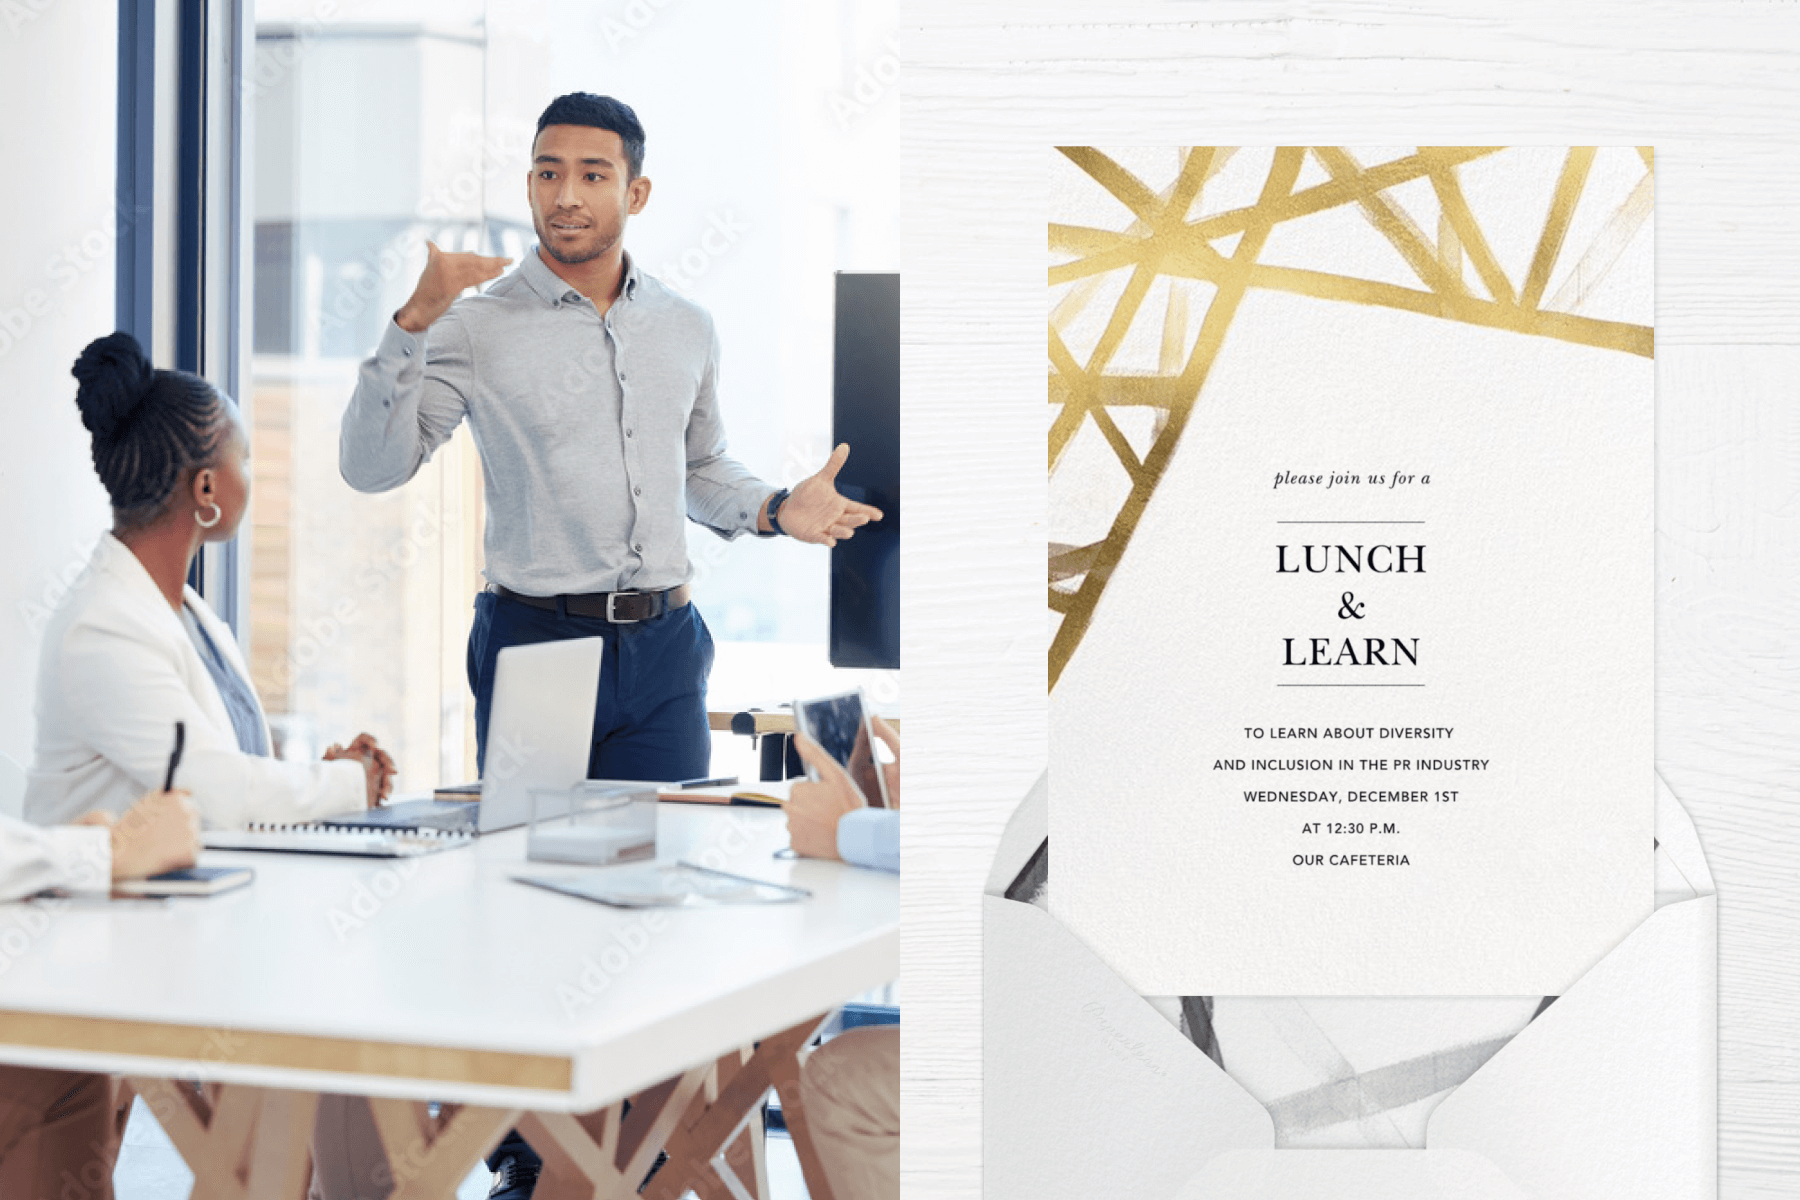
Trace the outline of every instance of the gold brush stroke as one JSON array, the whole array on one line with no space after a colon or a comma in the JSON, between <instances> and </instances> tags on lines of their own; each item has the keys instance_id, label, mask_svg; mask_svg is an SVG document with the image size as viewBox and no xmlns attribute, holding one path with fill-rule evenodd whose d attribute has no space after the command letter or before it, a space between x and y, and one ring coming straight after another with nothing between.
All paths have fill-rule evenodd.
<instances>
[{"instance_id":1,"label":"gold brush stroke","mask_svg":"<svg viewBox=\"0 0 1800 1200\"><path fill-rule=\"evenodd\" d=\"M1066 392L1062 410L1051 427L1049 437L1050 468L1053 473L1063 451L1077 429L1086 411L1094 403L1094 383L1073 359L1056 329L1052 327L1049 332L1051 363L1056 373L1053 379L1059 381Z\"/></svg>"},{"instance_id":2,"label":"gold brush stroke","mask_svg":"<svg viewBox=\"0 0 1800 1200\"><path fill-rule=\"evenodd\" d=\"M1091 379L1102 374L1130 330L1142 302L1159 273L1158 239L1151 239L1144 249L1144 259L1137 264L1110 320L1085 368L1086 375ZM1190 156L1170 197L1166 200L1152 196L1147 202L1157 207L1140 217L1160 232L1182 226L1181 214L1185 213L1205 176L1205 167L1210 158L1209 153Z\"/></svg>"},{"instance_id":3,"label":"gold brush stroke","mask_svg":"<svg viewBox=\"0 0 1800 1200\"><path fill-rule=\"evenodd\" d=\"M1346 181L1331 181L1288 195L1265 211L1261 204L1222 213L1195 223L1189 227L1201 237L1210 239L1247 229L1252 222L1277 224L1348 203L1359 202L1366 195L1405 183L1428 174L1434 161L1416 154L1370 168L1359 178ZM1504 147L1437 148L1434 160L1457 165L1496 153Z\"/></svg>"},{"instance_id":4,"label":"gold brush stroke","mask_svg":"<svg viewBox=\"0 0 1800 1200\"><path fill-rule=\"evenodd\" d=\"M1121 232L1083 226L1054 223L1049 226L1049 248L1052 253L1061 252L1088 255L1113 251L1117 249L1140 249L1147 239L1147 235L1137 234L1132 230Z\"/></svg>"},{"instance_id":5,"label":"gold brush stroke","mask_svg":"<svg viewBox=\"0 0 1800 1200\"><path fill-rule=\"evenodd\" d=\"M1329 300L1389 308L1452 319L1476 325L1642 355L1652 356L1654 345L1653 330L1649 327L1539 309L1529 310L1472 297L1451 297L1386 283L1297 268L1258 264L1252 273L1253 286ZM1199 278L1217 280L1216 274Z\"/></svg>"},{"instance_id":6,"label":"gold brush stroke","mask_svg":"<svg viewBox=\"0 0 1800 1200\"><path fill-rule=\"evenodd\" d=\"M1361 200L1362 196L1427 175L1435 162L1455 166L1500 152L1505 147L1436 147L1430 160L1416 154L1369 169L1364 176L1352 181L1330 181L1290 195L1266 213L1257 205L1228 211L1185 225L1184 237L1202 242L1247 230L1251 222L1275 224ZM1051 267L1049 282L1053 285L1130 265L1138 260L1135 252L1124 248Z\"/></svg>"},{"instance_id":7,"label":"gold brush stroke","mask_svg":"<svg viewBox=\"0 0 1800 1200\"><path fill-rule=\"evenodd\" d=\"M1558 292L1542 308L1577 314L1587 300L1604 281L1653 209L1654 199L1654 176L1646 173L1596 236Z\"/></svg>"},{"instance_id":8,"label":"gold brush stroke","mask_svg":"<svg viewBox=\"0 0 1800 1200\"><path fill-rule=\"evenodd\" d=\"M1061 153L1085 172L1123 204L1139 219L1151 224L1155 223L1163 207L1162 203L1150 188L1106 154L1094 148L1058 148Z\"/></svg>"},{"instance_id":9,"label":"gold brush stroke","mask_svg":"<svg viewBox=\"0 0 1800 1200\"><path fill-rule=\"evenodd\" d=\"M1179 366L1171 373L1163 375L1108 375L1092 382L1093 402L1110 408L1131 407L1151 407L1165 409L1177 401L1182 380ZM1068 395L1074 391L1062 376L1052 373L1050 377L1051 401L1052 405L1068 403Z\"/></svg>"},{"instance_id":10,"label":"gold brush stroke","mask_svg":"<svg viewBox=\"0 0 1800 1200\"><path fill-rule=\"evenodd\" d=\"M1084 369L1087 376L1096 377L1102 373L1124 339L1136 317L1137 311L1159 273L1155 261L1140 263L1133 271L1110 319Z\"/></svg>"},{"instance_id":11,"label":"gold brush stroke","mask_svg":"<svg viewBox=\"0 0 1800 1200\"><path fill-rule=\"evenodd\" d=\"M1293 268L1258 265L1253 276L1253 286L1318 298L1382 307L1453 319L1464 323L1650 357L1653 353L1653 332L1649 327L1542 310L1525 310L1471 297L1458 299L1389 284Z\"/></svg>"},{"instance_id":12,"label":"gold brush stroke","mask_svg":"<svg viewBox=\"0 0 1800 1200\"><path fill-rule=\"evenodd\" d=\"M1051 581L1056 582L1078 577L1090 570L1101 543L1076 546L1065 544L1051 543L1050 551Z\"/></svg>"},{"instance_id":13,"label":"gold brush stroke","mask_svg":"<svg viewBox=\"0 0 1800 1200\"><path fill-rule=\"evenodd\" d=\"M1178 229L1185 225L1185 217L1205 181L1211 177L1210 165L1215 157L1211 147L1203 148L1192 148L1184 163L1175 185L1159 215L1157 223L1160 232L1171 228Z\"/></svg>"},{"instance_id":14,"label":"gold brush stroke","mask_svg":"<svg viewBox=\"0 0 1800 1200\"><path fill-rule=\"evenodd\" d=\"M1103 412L1093 403L1092 380L1099 379L1128 332L1145 295L1158 275L1154 239L1143 248L1150 261L1139 262L1085 368L1075 368L1071 355L1067 364L1057 364L1064 375L1077 374L1090 384L1074 397L1079 402L1067 405L1051 429L1051 454L1052 468L1087 414L1101 419ZM1167 196L1157 196L1105 155L1071 148L1061 151L1079 165L1090 162L1113 175L1116 186L1137 198L1150 212L1139 212L1139 220L1158 230L1172 224L1177 227L1208 175L1208 168L1214 157L1209 150L1190 152L1173 187ZM1110 441L1126 444L1109 417L1102 429ZM1067 355L1067 347L1052 330L1053 361L1058 347ZM1126 469L1135 472L1137 458L1131 453Z\"/></svg>"},{"instance_id":15,"label":"gold brush stroke","mask_svg":"<svg viewBox=\"0 0 1800 1200\"><path fill-rule=\"evenodd\" d=\"M1454 165L1446 164L1434 166L1430 175L1443 215L1454 229L1458 240L1492 298L1500 303L1511 305L1516 303L1516 297L1510 281L1499 264L1468 204ZM1420 153L1435 159L1435 155L1422 149Z\"/></svg>"},{"instance_id":16,"label":"gold brush stroke","mask_svg":"<svg viewBox=\"0 0 1800 1200\"><path fill-rule=\"evenodd\" d=\"M1454 276L1460 283L1463 279L1463 255L1461 241L1451 219L1440 203L1438 238L1438 259L1444 270Z\"/></svg>"},{"instance_id":17,"label":"gold brush stroke","mask_svg":"<svg viewBox=\"0 0 1800 1200\"><path fill-rule=\"evenodd\" d=\"M1188 322L1188 299L1186 290L1177 280L1171 280L1168 305L1165 310L1163 333L1159 351L1159 369L1162 374L1173 376L1178 372L1185 348Z\"/></svg>"},{"instance_id":18,"label":"gold brush stroke","mask_svg":"<svg viewBox=\"0 0 1800 1200\"><path fill-rule=\"evenodd\" d=\"M1230 272L1217 280L1218 292L1208 310L1184 373L1179 398L1171 407L1167 426L1151 447L1134 479L1133 487L1056 632L1049 653L1050 686L1052 690L1091 623L1098 602L1170 460L1238 306L1250 284L1250 272L1274 225L1273 219L1249 224L1230 262ZM1304 156L1299 148L1281 148L1276 151L1255 212L1268 212L1282 196L1290 195Z\"/></svg>"},{"instance_id":19,"label":"gold brush stroke","mask_svg":"<svg viewBox=\"0 0 1800 1200\"><path fill-rule=\"evenodd\" d=\"M1129 477L1134 478L1142 465L1135 452L1111 416L1103 406L1093 406L1087 412L1113 449Z\"/></svg>"},{"instance_id":20,"label":"gold brush stroke","mask_svg":"<svg viewBox=\"0 0 1800 1200\"><path fill-rule=\"evenodd\" d=\"M1595 156L1595 147L1576 147L1569 150L1520 299L1520 307L1535 310L1540 303Z\"/></svg>"},{"instance_id":21,"label":"gold brush stroke","mask_svg":"<svg viewBox=\"0 0 1800 1200\"><path fill-rule=\"evenodd\" d=\"M1089 244L1101 249L1128 244L1143 248L1149 241L1155 229L1141 219L1134 219L1131 225L1122 233L1077 226L1051 225L1050 248L1053 254L1064 248L1061 243L1064 238L1071 244ZM1079 281L1057 304L1051 314L1051 323L1060 328L1086 308L1103 283L1105 275L1094 275ZM1211 155L1205 170L1206 178L1210 179L1231 157L1236 148L1227 148ZM1179 183L1179 178L1158 195L1159 203L1170 199ZM1184 169L1192 155L1183 158Z\"/></svg>"},{"instance_id":22,"label":"gold brush stroke","mask_svg":"<svg viewBox=\"0 0 1800 1200\"><path fill-rule=\"evenodd\" d=\"M1364 213L1377 230L1394 246L1421 281L1434 292L1454 296L1468 296L1469 292L1460 279L1445 272L1432 247L1410 216L1391 199L1378 191L1361 196L1359 202ZM1366 174L1366 170L1346 149L1333 147L1311 147L1312 152L1334 179L1355 180Z\"/></svg>"},{"instance_id":23,"label":"gold brush stroke","mask_svg":"<svg viewBox=\"0 0 1800 1200\"><path fill-rule=\"evenodd\" d=\"M1333 180L1297 193L1292 190L1305 150L1286 146L1278 149L1257 203L1188 224L1181 217L1230 152L1190 153L1172 190L1151 199L1151 190L1103 154L1062 151L1081 167L1090 162L1113 175L1110 190L1138 215L1128 241L1050 269L1052 285L1132 265L1134 275L1086 370L1077 365L1052 324L1050 401L1063 407L1051 429L1050 468L1053 475L1068 440L1090 411L1134 483L1105 540L1084 548L1055 547L1051 583L1080 578L1075 593L1051 587L1049 606L1060 617L1049 655L1051 690L1080 642L1165 469L1242 298L1249 286L1433 315L1481 326L1651 357L1654 349L1654 329L1539 308L1593 160L1593 147L1569 150L1523 290L1516 298L1461 190L1455 168L1503 147L1437 147L1372 168L1362 168L1347 153L1320 155ZM1355 201L1434 290L1427 291L1255 261L1275 224ZM1103 368L1128 330L1155 274L1212 282L1217 288L1185 368L1179 376L1106 376ZM1649 212L1652 194L1648 174L1600 233L1574 272L1585 296L1603 278ZM1439 243L1435 250L1403 211L1377 192L1428 175L1441 203ZM1150 449L1141 462L1104 407L1146 406L1158 409ZM1158 366L1168 372L1186 335L1186 294L1172 283ZM1473 297L1461 275L1461 256L1465 253L1495 299ZM1054 226L1053 239L1088 238L1101 247L1101 232ZM1211 238L1243 234L1229 260L1210 245ZM1057 317L1091 299L1092 286L1076 304L1059 306ZM1638 148L1647 169L1653 170L1653 149ZM1141 222L1155 233L1137 237Z\"/></svg>"}]
</instances>

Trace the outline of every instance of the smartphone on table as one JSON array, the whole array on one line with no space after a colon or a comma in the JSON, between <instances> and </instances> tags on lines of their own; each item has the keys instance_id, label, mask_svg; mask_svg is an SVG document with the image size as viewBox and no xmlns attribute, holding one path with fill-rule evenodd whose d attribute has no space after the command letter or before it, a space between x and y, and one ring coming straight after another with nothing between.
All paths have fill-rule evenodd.
<instances>
[{"instance_id":1,"label":"smartphone on table","mask_svg":"<svg viewBox=\"0 0 1800 1200\"><path fill-rule=\"evenodd\" d=\"M876 758L870 715L861 690L854 689L843 693L795 702L794 708L796 728L819 744L832 759L844 767L872 807L890 807L885 775ZM806 770L809 777L817 781L817 772L809 765Z\"/></svg>"}]
</instances>

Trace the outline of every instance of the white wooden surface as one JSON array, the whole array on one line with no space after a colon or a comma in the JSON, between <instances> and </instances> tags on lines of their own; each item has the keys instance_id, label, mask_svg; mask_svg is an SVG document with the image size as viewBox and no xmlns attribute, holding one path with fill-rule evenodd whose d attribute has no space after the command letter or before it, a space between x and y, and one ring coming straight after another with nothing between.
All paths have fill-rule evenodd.
<instances>
[{"instance_id":1,"label":"white wooden surface","mask_svg":"<svg viewBox=\"0 0 1800 1200\"><path fill-rule=\"evenodd\" d=\"M0 905L0 928L18 919L41 930L0 975L0 1061L139 1074L196 1076L258 1085L584 1111L806 1018L893 978L897 970L898 887L894 876L829 862L772 857L788 841L782 813L761 809L667 804L659 814L659 853L813 891L799 903L660 911L652 918L512 882L511 875L577 873L580 869L524 861L524 830L482 837L475 846L406 861L327 856L208 852L202 864L253 866L256 882L232 893L156 906L77 904L24 916L24 905ZM238 1033L270 1033L552 1056L575 1063L570 1092L518 1092L435 1080L382 1079L231 1061L253 1054ZM68 1048L28 1049L6 1045L7 1011L67 1014L205 1028L221 1034L196 1061L138 1059Z\"/></svg>"},{"instance_id":2,"label":"white wooden surface","mask_svg":"<svg viewBox=\"0 0 1800 1200\"><path fill-rule=\"evenodd\" d=\"M1800 1196L1800 496L1800 165L1800 2L1778 0L1702 3L1541 0L1422 5L1382 0L1258 0L1149 4L913 0L903 6L903 219L906 518L907 821L902 946L906 999L903 1192L909 1199L979 1195L979 893L1000 824L1045 761L1044 163L1050 146L1094 140L1242 144L1329 142L1655 144L1658 182L1658 764L1697 820L1720 896L1720 1194L1729 1200Z\"/></svg>"}]
</instances>

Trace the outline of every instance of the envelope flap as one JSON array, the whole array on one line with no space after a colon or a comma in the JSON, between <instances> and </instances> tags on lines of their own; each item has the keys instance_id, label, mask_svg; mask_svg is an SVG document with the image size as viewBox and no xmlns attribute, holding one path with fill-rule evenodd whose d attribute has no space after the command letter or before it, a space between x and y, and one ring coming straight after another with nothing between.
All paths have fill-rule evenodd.
<instances>
[{"instance_id":1,"label":"envelope flap","mask_svg":"<svg viewBox=\"0 0 1800 1200\"><path fill-rule=\"evenodd\" d=\"M1033 906L986 895L984 905L983 1091L985 1196L990 1200L1009 1198L1092 1200L1096 1196L1129 1195L1135 1200L1166 1200L1214 1155L1230 1148L1272 1148L1273 1129L1269 1113L1048 914Z\"/></svg>"},{"instance_id":2,"label":"envelope flap","mask_svg":"<svg viewBox=\"0 0 1800 1200\"><path fill-rule=\"evenodd\" d=\"M1178 1193L1178 1200L1293 1200L1297 1197L1329 1197L1336 1200L1531 1200L1530 1196L1483 1156L1464 1150L1357 1150L1230 1150L1216 1157Z\"/></svg>"},{"instance_id":3,"label":"envelope flap","mask_svg":"<svg viewBox=\"0 0 1800 1200\"><path fill-rule=\"evenodd\" d=\"M1714 894L1715 886L1697 832L1691 818L1659 772L1656 778L1656 832L1659 866L1665 861L1672 865L1687 886L1698 895Z\"/></svg>"},{"instance_id":4,"label":"envelope flap","mask_svg":"<svg viewBox=\"0 0 1800 1200\"><path fill-rule=\"evenodd\" d=\"M1047 873L1048 806L1048 774L1046 770L1038 779L1009 819L995 853L985 891L988 896L1004 896L1022 880ZM1015 895L1014 899L1029 899Z\"/></svg>"},{"instance_id":5,"label":"envelope flap","mask_svg":"<svg viewBox=\"0 0 1800 1200\"><path fill-rule=\"evenodd\" d=\"M1428 1125L1427 1144L1432 1149L1467 1148L1483 1155L1534 1195L1550 1199L1616 1195L1648 1200L1711 1197L1716 1185L1716 898L1709 895L1660 908L1437 1108Z\"/></svg>"}]
</instances>

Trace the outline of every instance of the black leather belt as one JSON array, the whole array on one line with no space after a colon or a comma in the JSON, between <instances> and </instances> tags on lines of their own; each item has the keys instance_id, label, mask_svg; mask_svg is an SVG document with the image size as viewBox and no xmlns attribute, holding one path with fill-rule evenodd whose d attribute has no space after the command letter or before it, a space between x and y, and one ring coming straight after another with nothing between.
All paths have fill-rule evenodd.
<instances>
[{"instance_id":1,"label":"black leather belt","mask_svg":"<svg viewBox=\"0 0 1800 1200\"><path fill-rule=\"evenodd\" d=\"M614 624L631 624L655 619L690 603L691 587L685 584L665 591L627 591L604 593L568 594L556 597L539 597L522 594L500 585L492 585L500 596L538 609L550 611L562 611L570 615L602 619Z\"/></svg>"}]
</instances>

